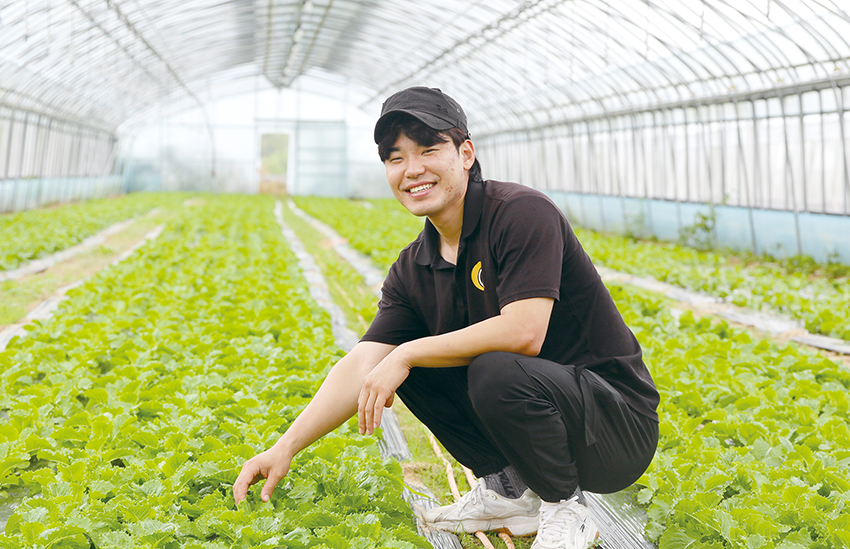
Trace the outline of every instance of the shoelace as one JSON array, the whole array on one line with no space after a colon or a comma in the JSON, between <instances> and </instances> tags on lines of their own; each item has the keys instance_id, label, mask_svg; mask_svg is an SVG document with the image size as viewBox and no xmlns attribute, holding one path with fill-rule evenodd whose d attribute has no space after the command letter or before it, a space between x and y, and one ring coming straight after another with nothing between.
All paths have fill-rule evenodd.
<instances>
[{"instance_id":1,"label":"shoelace","mask_svg":"<svg viewBox=\"0 0 850 549\"><path fill-rule=\"evenodd\" d=\"M557 506L541 508L540 519L540 528L537 535L541 540L553 541L561 538L568 533L571 526L576 520L580 520L581 518L577 511L573 508L572 504L577 501L577 497L573 497L559 502Z\"/></svg>"},{"instance_id":2,"label":"shoelace","mask_svg":"<svg viewBox=\"0 0 850 549\"><path fill-rule=\"evenodd\" d=\"M483 501L483 491L486 487L483 480L479 480L479 482L468 492L461 497L458 503L461 503L461 509L462 509L471 504L476 505Z\"/></svg>"}]
</instances>

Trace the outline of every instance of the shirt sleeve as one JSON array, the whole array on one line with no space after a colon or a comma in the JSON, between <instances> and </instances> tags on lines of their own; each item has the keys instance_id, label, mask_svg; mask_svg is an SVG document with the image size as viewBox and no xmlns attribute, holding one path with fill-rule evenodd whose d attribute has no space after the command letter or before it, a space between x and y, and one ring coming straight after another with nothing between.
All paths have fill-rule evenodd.
<instances>
[{"instance_id":1,"label":"shirt sleeve","mask_svg":"<svg viewBox=\"0 0 850 549\"><path fill-rule=\"evenodd\" d=\"M494 255L498 271L497 293L500 308L514 301L536 297L549 297L556 300L560 299L560 287L565 248L566 221L555 205L543 197L524 197L506 203L502 208L495 225Z\"/></svg>"},{"instance_id":2,"label":"shirt sleeve","mask_svg":"<svg viewBox=\"0 0 850 549\"><path fill-rule=\"evenodd\" d=\"M399 274L399 269L396 262L391 268L382 286L382 296L378 304L378 311L370 326L360 341L370 341L394 345L401 345L402 343L430 335L425 323L410 302L406 291Z\"/></svg>"}]
</instances>

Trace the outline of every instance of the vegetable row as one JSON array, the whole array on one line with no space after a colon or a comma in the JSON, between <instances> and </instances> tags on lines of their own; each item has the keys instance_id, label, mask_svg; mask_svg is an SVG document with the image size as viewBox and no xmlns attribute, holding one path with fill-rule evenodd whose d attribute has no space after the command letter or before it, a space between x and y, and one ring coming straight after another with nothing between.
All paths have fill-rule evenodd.
<instances>
[{"instance_id":1,"label":"vegetable row","mask_svg":"<svg viewBox=\"0 0 850 549\"><path fill-rule=\"evenodd\" d=\"M31 326L28 337L13 340L0 359L0 491L8 504L22 500L0 535L0 547L124 548L375 547L410 548L421 545L402 497L400 466L380 458L374 437L360 437L355 425L347 424L300 454L268 504L260 502L256 486L237 509L230 491L242 462L273 443L309 401L330 365L341 356L333 341L328 316L310 299L306 284L272 216L272 201L263 197L207 197L204 206L185 210L169 222L163 234L124 262L106 270L72 292L52 319Z\"/></svg>"},{"instance_id":2,"label":"vegetable row","mask_svg":"<svg viewBox=\"0 0 850 549\"><path fill-rule=\"evenodd\" d=\"M661 438L655 461L640 483L638 502L648 505L650 521L646 532L662 549L724 547L744 547L772 549L850 547L850 397L850 371L808 349L755 338L744 330L674 310L669 303L634 287L612 285L610 289L620 310L644 348L646 360L661 394Z\"/></svg>"},{"instance_id":3,"label":"vegetable row","mask_svg":"<svg viewBox=\"0 0 850 549\"><path fill-rule=\"evenodd\" d=\"M846 276L827 276L812 269L795 269L791 263L782 264L766 261L757 261L731 253L699 250L675 244L635 240L625 237L599 234L592 231L577 229L576 233L587 251L598 265L642 276L647 276L688 289L708 293L733 304L758 310L776 311L801 321L809 331L843 339L850 340L850 279Z\"/></svg>"},{"instance_id":4,"label":"vegetable row","mask_svg":"<svg viewBox=\"0 0 850 549\"><path fill-rule=\"evenodd\" d=\"M385 199L352 201L340 198L308 197L298 197L294 200L298 206L309 214L334 228L337 232L348 240L351 246L368 256L380 267L387 270L397 258L400 251L414 240L423 227L423 219L412 216L395 199Z\"/></svg>"},{"instance_id":5,"label":"vegetable row","mask_svg":"<svg viewBox=\"0 0 850 549\"><path fill-rule=\"evenodd\" d=\"M648 511L647 535L663 549L735 548L778 549L850 547L850 372L813 351L752 336L746 331L675 309L670 301L635 287L613 284L608 289L644 348L645 358L662 396L659 410L661 429L659 448L652 466L639 482L635 497ZM399 245L383 236L388 222L381 207L359 208L334 200L298 200L300 206L335 227L361 251L383 259L398 253ZM393 221L393 229L409 240L416 236L412 225Z\"/></svg>"},{"instance_id":6,"label":"vegetable row","mask_svg":"<svg viewBox=\"0 0 850 549\"><path fill-rule=\"evenodd\" d=\"M135 193L115 198L101 199L43 209L31 210L0 216L0 271L13 269L28 261L40 258L80 243L86 238L113 224L147 212L156 207L163 207L176 203L184 198L184 194Z\"/></svg>"}]
</instances>

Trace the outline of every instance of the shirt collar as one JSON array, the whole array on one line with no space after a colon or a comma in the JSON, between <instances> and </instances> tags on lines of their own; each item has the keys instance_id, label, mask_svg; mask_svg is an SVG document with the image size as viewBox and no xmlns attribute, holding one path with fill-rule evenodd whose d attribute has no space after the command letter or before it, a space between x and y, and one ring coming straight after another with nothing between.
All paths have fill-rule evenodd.
<instances>
[{"instance_id":1,"label":"shirt collar","mask_svg":"<svg viewBox=\"0 0 850 549\"><path fill-rule=\"evenodd\" d=\"M479 180L470 180L468 186L464 201L464 214L461 238L464 240L471 236L479 224L483 207L484 195L484 182ZM429 219L426 219L424 227L422 244L417 252L415 259L417 264L437 268L443 263L449 264L441 257L439 249L439 234Z\"/></svg>"}]
</instances>

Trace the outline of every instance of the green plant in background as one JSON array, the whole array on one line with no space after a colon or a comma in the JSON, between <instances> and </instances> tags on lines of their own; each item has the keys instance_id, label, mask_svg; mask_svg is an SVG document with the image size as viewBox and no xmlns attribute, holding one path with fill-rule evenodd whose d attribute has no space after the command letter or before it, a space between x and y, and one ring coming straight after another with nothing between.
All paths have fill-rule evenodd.
<instances>
[{"instance_id":1,"label":"green plant in background","mask_svg":"<svg viewBox=\"0 0 850 549\"><path fill-rule=\"evenodd\" d=\"M625 230L626 236L633 239L644 239L649 238L651 234L648 227L646 211L641 208L641 209L634 213L624 212Z\"/></svg>"},{"instance_id":2,"label":"green plant in background","mask_svg":"<svg viewBox=\"0 0 850 549\"><path fill-rule=\"evenodd\" d=\"M379 199L364 201L353 201L335 198L297 197L295 201L297 205L313 216L334 228L338 233L347 239L353 247L368 256L378 265L387 270L396 259L401 249L414 240L423 227L424 220L412 215L393 199Z\"/></svg>"},{"instance_id":3,"label":"green plant in background","mask_svg":"<svg viewBox=\"0 0 850 549\"><path fill-rule=\"evenodd\" d=\"M695 219L693 223L680 228L679 233L679 240L681 244L695 248L701 251L707 251L715 249L717 244L716 229L716 210L714 204L710 202L708 213L700 211L696 214Z\"/></svg>"},{"instance_id":4,"label":"green plant in background","mask_svg":"<svg viewBox=\"0 0 850 549\"><path fill-rule=\"evenodd\" d=\"M27 261L39 258L70 247L81 242L86 238L113 224L145 213L157 207L175 207L189 195L185 193L135 193L116 198L102 199L60 206L56 208L32 210L0 216L0 270L12 270Z\"/></svg>"}]
</instances>

